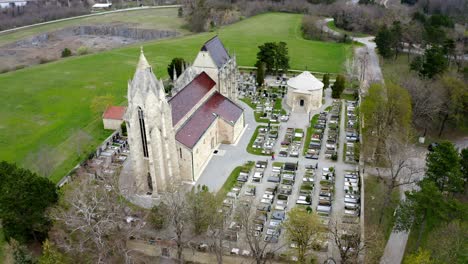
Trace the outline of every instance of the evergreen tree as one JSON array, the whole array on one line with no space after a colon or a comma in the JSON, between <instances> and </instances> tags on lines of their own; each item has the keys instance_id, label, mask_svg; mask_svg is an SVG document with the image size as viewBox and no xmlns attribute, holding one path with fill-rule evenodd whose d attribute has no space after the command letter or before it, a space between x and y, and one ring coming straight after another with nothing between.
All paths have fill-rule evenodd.
<instances>
[{"instance_id":1,"label":"evergreen tree","mask_svg":"<svg viewBox=\"0 0 468 264\"><path fill-rule=\"evenodd\" d=\"M448 67L448 61L444 53L443 49L437 46L434 46L426 50L424 56L424 60L420 74L428 78L432 78L439 74L443 73Z\"/></svg>"},{"instance_id":2,"label":"evergreen tree","mask_svg":"<svg viewBox=\"0 0 468 264\"><path fill-rule=\"evenodd\" d=\"M432 181L442 193L446 192L453 193L458 193L464 191L464 180L462 175L460 159L459 155L454 145L451 142L445 141L439 143L434 149L434 150L427 155L426 162L427 170L426 175L426 179Z\"/></svg>"},{"instance_id":3,"label":"evergreen tree","mask_svg":"<svg viewBox=\"0 0 468 264\"><path fill-rule=\"evenodd\" d=\"M185 60L182 58L173 58L170 64L168 65L167 70L169 77L170 75L171 80L173 80L174 76L174 67L178 78L182 73L182 69L184 64L185 64Z\"/></svg>"},{"instance_id":4,"label":"evergreen tree","mask_svg":"<svg viewBox=\"0 0 468 264\"><path fill-rule=\"evenodd\" d=\"M345 87L346 78L342 75L338 75L336 78L335 82L332 86L332 98L340 98L341 94L344 91Z\"/></svg>"},{"instance_id":5,"label":"evergreen tree","mask_svg":"<svg viewBox=\"0 0 468 264\"><path fill-rule=\"evenodd\" d=\"M275 71L277 75L280 69L284 72L286 72L289 68L289 58L287 44L284 42L280 42L276 45L275 56Z\"/></svg>"},{"instance_id":6,"label":"evergreen tree","mask_svg":"<svg viewBox=\"0 0 468 264\"><path fill-rule=\"evenodd\" d=\"M375 42L378 50L378 52L381 56L385 58L389 58L393 56L394 52L392 49L394 41L393 35L391 31L384 25L385 26L381 27L377 34L375 38Z\"/></svg>"},{"instance_id":7,"label":"evergreen tree","mask_svg":"<svg viewBox=\"0 0 468 264\"><path fill-rule=\"evenodd\" d=\"M261 45L258 47L259 51L257 54L257 61L259 61L265 63L265 68L267 73L272 73L275 68L276 47L276 43L272 42L268 42Z\"/></svg>"},{"instance_id":8,"label":"evergreen tree","mask_svg":"<svg viewBox=\"0 0 468 264\"><path fill-rule=\"evenodd\" d=\"M6 240L13 238L21 242L26 242L32 239L39 241L43 240L47 235L48 230L50 226L50 221L45 215L45 210L56 202L58 198L55 185L47 179L39 176L26 169L18 168L15 164L11 164L6 162L0 162L0 218L2 223Z\"/></svg>"},{"instance_id":9,"label":"evergreen tree","mask_svg":"<svg viewBox=\"0 0 468 264\"><path fill-rule=\"evenodd\" d=\"M267 73L273 73L277 74L280 70L287 71L289 68L289 58L287 44L284 42L274 43L276 42L268 42L258 47L260 51L257 53L257 65L259 65L258 63L261 62L265 63L265 68Z\"/></svg>"},{"instance_id":10,"label":"evergreen tree","mask_svg":"<svg viewBox=\"0 0 468 264\"><path fill-rule=\"evenodd\" d=\"M260 61L257 61L256 65L257 69L256 80L257 86L260 87L263 85L265 76L265 63Z\"/></svg>"},{"instance_id":11,"label":"evergreen tree","mask_svg":"<svg viewBox=\"0 0 468 264\"><path fill-rule=\"evenodd\" d=\"M327 73L323 75L322 83L324 84L324 88L323 86L324 89L328 88L328 87L330 83L330 75Z\"/></svg>"}]
</instances>

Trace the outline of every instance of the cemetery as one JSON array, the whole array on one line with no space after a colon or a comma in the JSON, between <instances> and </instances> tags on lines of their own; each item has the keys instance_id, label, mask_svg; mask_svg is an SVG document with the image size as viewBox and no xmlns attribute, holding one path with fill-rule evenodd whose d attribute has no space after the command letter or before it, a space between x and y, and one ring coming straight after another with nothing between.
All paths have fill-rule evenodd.
<instances>
[{"instance_id":1,"label":"cemetery","mask_svg":"<svg viewBox=\"0 0 468 264\"><path fill-rule=\"evenodd\" d=\"M247 151L252 154L259 155L271 155L272 153L278 137L278 133L280 126L276 125L272 125L264 126L262 125L257 127L247 147Z\"/></svg>"},{"instance_id":2,"label":"cemetery","mask_svg":"<svg viewBox=\"0 0 468 264\"><path fill-rule=\"evenodd\" d=\"M358 122L358 111L357 107L359 102L353 101L347 101L346 104L346 142L344 146L344 157L345 162L350 163L356 163L359 157L359 153L356 147L359 143L359 139Z\"/></svg>"},{"instance_id":3,"label":"cemetery","mask_svg":"<svg viewBox=\"0 0 468 264\"><path fill-rule=\"evenodd\" d=\"M260 123L275 123L284 122L288 120L287 112L282 107L282 103L286 90L286 86L282 84L284 81L278 83L272 82L272 84L257 88L255 74L252 72L241 72L238 77L239 89L239 99L247 104L254 110L255 120Z\"/></svg>"}]
</instances>

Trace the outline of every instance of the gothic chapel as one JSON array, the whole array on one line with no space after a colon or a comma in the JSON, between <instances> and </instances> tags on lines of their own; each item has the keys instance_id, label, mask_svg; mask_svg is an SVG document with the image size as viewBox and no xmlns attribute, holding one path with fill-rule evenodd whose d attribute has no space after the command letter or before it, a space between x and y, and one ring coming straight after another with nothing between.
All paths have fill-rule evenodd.
<instances>
[{"instance_id":1,"label":"gothic chapel","mask_svg":"<svg viewBox=\"0 0 468 264\"><path fill-rule=\"evenodd\" d=\"M243 109L236 104L237 78L237 67L235 57L231 57L217 36L204 43L196 58L193 65L186 68L179 78L174 79L174 91L172 97L166 97L162 81L157 79L142 50L133 79L128 84L128 105L124 118L127 126L128 138L130 149L130 160L137 190L141 194L150 193L154 196L163 191L169 183L177 181L196 181L201 174L216 147L220 144L232 144L238 139L244 127L244 116Z\"/></svg>"}]
</instances>

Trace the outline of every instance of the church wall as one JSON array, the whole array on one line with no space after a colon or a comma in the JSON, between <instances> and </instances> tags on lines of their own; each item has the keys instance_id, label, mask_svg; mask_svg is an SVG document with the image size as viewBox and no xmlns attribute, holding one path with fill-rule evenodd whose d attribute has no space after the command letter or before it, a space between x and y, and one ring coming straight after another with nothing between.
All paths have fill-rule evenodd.
<instances>
[{"instance_id":1,"label":"church wall","mask_svg":"<svg viewBox=\"0 0 468 264\"><path fill-rule=\"evenodd\" d=\"M192 151L182 144L176 141L177 157L179 161L180 174L183 181L193 181L192 160Z\"/></svg>"},{"instance_id":2,"label":"church wall","mask_svg":"<svg viewBox=\"0 0 468 264\"><path fill-rule=\"evenodd\" d=\"M311 108L312 110L320 108L322 106L322 102L323 94L322 96L323 91L321 88L320 90L316 90L312 91L311 96Z\"/></svg>"},{"instance_id":3,"label":"church wall","mask_svg":"<svg viewBox=\"0 0 468 264\"><path fill-rule=\"evenodd\" d=\"M235 123L233 131L233 139L231 143L235 143L238 138L242 132L242 131L244 127L244 113L242 113L242 114L236 123Z\"/></svg>"},{"instance_id":4,"label":"church wall","mask_svg":"<svg viewBox=\"0 0 468 264\"><path fill-rule=\"evenodd\" d=\"M124 120L108 119L103 119L103 121L104 129L117 130L119 130L121 125L123 121Z\"/></svg>"},{"instance_id":5,"label":"church wall","mask_svg":"<svg viewBox=\"0 0 468 264\"><path fill-rule=\"evenodd\" d=\"M196 145L192 149L193 156L193 160L194 180L197 181L201 173L204 165L208 160L208 159L212 153L213 149L217 146L218 142L217 135L218 125L217 127L218 120L215 120L205 132Z\"/></svg>"},{"instance_id":6,"label":"church wall","mask_svg":"<svg viewBox=\"0 0 468 264\"><path fill-rule=\"evenodd\" d=\"M233 142L233 131L234 133L233 125L228 123L227 121L221 118L218 118L218 139L220 143L225 144L229 144Z\"/></svg>"},{"instance_id":7,"label":"church wall","mask_svg":"<svg viewBox=\"0 0 468 264\"><path fill-rule=\"evenodd\" d=\"M204 71L217 83L218 83L218 70L217 66L213 60L208 52L204 51L200 51L194 61L193 66L200 69Z\"/></svg>"}]
</instances>

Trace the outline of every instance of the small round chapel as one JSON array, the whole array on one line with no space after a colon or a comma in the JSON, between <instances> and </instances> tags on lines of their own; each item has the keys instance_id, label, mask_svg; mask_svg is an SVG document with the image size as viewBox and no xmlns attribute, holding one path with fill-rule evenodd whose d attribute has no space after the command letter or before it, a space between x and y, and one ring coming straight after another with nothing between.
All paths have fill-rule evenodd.
<instances>
[{"instance_id":1,"label":"small round chapel","mask_svg":"<svg viewBox=\"0 0 468 264\"><path fill-rule=\"evenodd\" d=\"M324 84L310 73L311 72L305 71L298 75L288 80L287 84L288 86L287 98L286 102L288 106L290 106L293 112L304 112L306 113L317 109L321 107L322 103L322 97Z\"/></svg>"}]
</instances>

